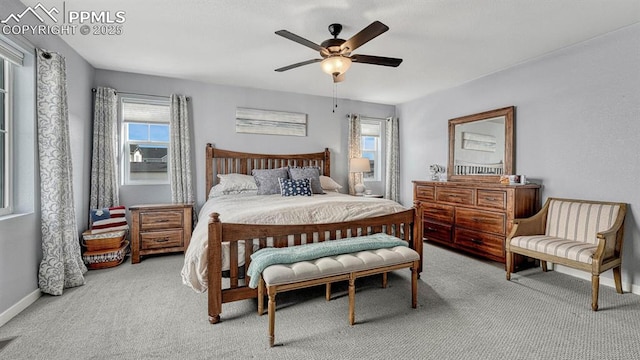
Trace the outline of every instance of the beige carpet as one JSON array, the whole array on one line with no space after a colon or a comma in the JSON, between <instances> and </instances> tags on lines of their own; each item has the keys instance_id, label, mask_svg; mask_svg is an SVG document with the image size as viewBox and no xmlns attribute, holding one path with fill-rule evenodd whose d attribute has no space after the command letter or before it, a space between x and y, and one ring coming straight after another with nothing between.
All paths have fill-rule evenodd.
<instances>
[{"instance_id":1,"label":"beige carpet","mask_svg":"<svg viewBox=\"0 0 640 360\"><path fill-rule=\"evenodd\" d=\"M348 303L345 284L336 285L335 300L325 303L323 287L279 294L276 322L276 340L281 346L269 349L267 337L267 316L256 316L256 300L247 300L223 305L222 323L211 325L207 322L206 295L196 293L180 283L181 255L171 255L148 258L135 265L127 263L115 268L89 271L86 286L68 290L60 297L44 296L0 329L0 340L16 337L0 350L1 359L333 359L640 359L640 296L632 294L619 295L611 288L601 286L600 309L596 314L590 310L590 283L555 272L543 273L537 268L514 274L512 282L507 282L501 266L432 246L425 245L425 269L419 287L418 309L410 309L409 270L390 274L388 289L379 289L379 278L364 279L358 283L356 298L356 326L350 327L347 320Z\"/></svg>"}]
</instances>

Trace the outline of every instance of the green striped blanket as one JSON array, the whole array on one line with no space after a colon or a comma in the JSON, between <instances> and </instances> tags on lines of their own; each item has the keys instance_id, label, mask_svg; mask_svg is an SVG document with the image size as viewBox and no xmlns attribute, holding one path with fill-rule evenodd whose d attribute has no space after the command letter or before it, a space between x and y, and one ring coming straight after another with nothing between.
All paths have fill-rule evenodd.
<instances>
[{"instance_id":1,"label":"green striped blanket","mask_svg":"<svg viewBox=\"0 0 640 360\"><path fill-rule=\"evenodd\" d=\"M251 255L251 262L248 270L248 274L251 278L249 287L256 288L259 282L259 277L263 270L272 265L277 264L289 264L302 261L308 261L324 257L382 248L389 248L397 246L408 246L408 243L396 237L383 233L377 233L372 235L321 242L281 248L264 248L257 251Z\"/></svg>"}]
</instances>

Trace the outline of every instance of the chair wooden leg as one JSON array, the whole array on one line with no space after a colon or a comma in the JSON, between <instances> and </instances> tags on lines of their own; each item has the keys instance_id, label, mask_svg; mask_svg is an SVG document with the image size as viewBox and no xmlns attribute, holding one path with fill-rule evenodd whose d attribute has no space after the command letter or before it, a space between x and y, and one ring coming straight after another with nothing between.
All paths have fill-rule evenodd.
<instances>
[{"instance_id":1,"label":"chair wooden leg","mask_svg":"<svg viewBox=\"0 0 640 360\"><path fill-rule=\"evenodd\" d=\"M327 283L325 289L325 295L326 301L330 301L331 297L331 283Z\"/></svg>"},{"instance_id":2,"label":"chair wooden leg","mask_svg":"<svg viewBox=\"0 0 640 360\"><path fill-rule=\"evenodd\" d=\"M615 284L617 293L621 294L623 293L621 277L621 266L618 266L614 268L613 269L614 280Z\"/></svg>"},{"instance_id":3,"label":"chair wooden leg","mask_svg":"<svg viewBox=\"0 0 640 360\"><path fill-rule=\"evenodd\" d=\"M548 270L547 263L548 262L544 260L540 260L540 262L542 269L543 272L547 272Z\"/></svg>"},{"instance_id":4,"label":"chair wooden leg","mask_svg":"<svg viewBox=\"0 0 640 360\"><path fill-rule=\"evenodd\" d=\"M411 268L412 276L412 308L417 308L417 295L418 277L419 261L416 261Z\"/></svg>"},{"instance_id":5,"label":"chair wooden leg","mask_svg":"<svg viewBox=\"0 0 640 360\"><path fill-rule=\"evenodd\" d=\"M258 291L258 316L262 316L264 312L264 288L265 286L264 281L261 276L259 280Z\"/></svg>"},{"instance_id":6,"label":"chair wooden leg","mask_svg":"<svg viewBox=\"0 0 640 360\"><path fill-rule=\"evenodd\" d=\"M276 297L276 292L274 287L269 287L267 292L268 292L269 301L268 302L268 311L269 333L269 343L270 347L273 347L275 342L275 314L276 302L275 295Z\"/></svg>"},{"instance_id":7,"label":"chair wooden leg","mask_svg":"<svg viewBox=\"0 0 640 360\"><path fill-rule=\"evenodd\" d=\"M513 257L513 253L512 253L508 251L506 253L506 278L509 282L511 276L512 268Z\"/></svg>"},{"instance_id":8,"label":"chair wooden leg","mask_svg":"<svg viewBox=\"0 0 640 360\"><path fill-rule=\"evenodd\" d=\"M349 304L349 323L350 325L354 325L355 321L355 277L351 276L349 280L348 290Z\"/></svg>"},{"instance_id":9,"label":"chair wooden leg","mask_svg":"<svg viewBox=\"0 0 640 360\"><path fill-rule=\"evenodd\" d=\"M592 310L597 312L598 308L598 302L599 282L599 275L592 275Z\"/></svg>"},{"instance_id":10,"label":"chair wooden leg","mask_svg":"<svg viewBox=\"0 0 640 360\"><path fill-rule=\"evenodd\" d=\"M383 273L382 274L382 288L387 288L388 280L388 274L389 273L385 272Z\"/></svg>"}]
</instances>

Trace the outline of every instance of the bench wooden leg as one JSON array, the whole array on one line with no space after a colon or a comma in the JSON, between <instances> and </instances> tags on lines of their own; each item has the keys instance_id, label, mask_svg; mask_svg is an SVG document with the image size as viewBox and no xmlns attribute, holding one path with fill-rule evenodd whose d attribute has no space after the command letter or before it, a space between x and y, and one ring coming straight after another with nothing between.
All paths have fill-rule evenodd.
<instances>
[{"instance_id":1,"label":"bench wooden leg","mask_svg":"<svg viewBox=\"0 0 640 360\"><path fill-rule=\"evenodd\" d=\"M388 274L389 273L385 272L383 273L382 274L382 288L387 288L388 282Z\"/></svg>"},{"instance_id":2,"label":"bench wooden leg","mask_svg":"<svg viewBox=\"0 0 640 360\"><path fill-rule=\"evenodd\" d=\"M621 266L618 266L614 268L613 269L614 280L615 284L617 293L621 294L623 293L621 277Z\"/></svg>"},{"instance_id":3,"label":"bench wooden leg","mask_svg":"<svg viewBox=\"0 0 640 360\"><path fill-rule=\"evenodd\" d=\"M597 312L598 308L598 302L599 282L599 275L592 275L592 310Z\"/></svg>"},{"instance_id":4,"label":"bench wooden leg","mask_svg":"<svg viewBox=\"0 0 640 360\"><path fill-rule=\"evenodd\" d=\"M262 316L264 312L264 288L265 286L264 281L262 277L261 276L259 280L258 291L258 316Z\"/></svg>"},{"instance_id":5,"label":"bench wooden leg","mask_svg":"<svg viewBox=\"0 0 640 360\"><path fill-rule=\"evenodd\" d=\"M326 301L330 301L331 297L331 283L327 283L326 285L325 294Z\"/></svg>"},{"instance_id":6,"label":"bench wooden leg","mask_svg":"<svg viewBox=\"0 0 640 360\"><path fill-rule=\"evenodd\" d=\"M276 301L275 296L276 298L276 292L275 287L270 286L267 290L268 294L268 311L269 333L269 346L273 348L275 341L275 319Z\"/></svg>"},{"instance_id":7,"label":"bench wooden leg","mask_svg":"<svg viewBox=\"0 0 640 360\"><path fill-rule=\"evenodd\" d=\"M349 280L348 291L349 295L349 324L354 326L355 322L355 278L352 274Z\"/></svg>"},{"instance_id":8,"label":"bench wooden leg","mask_svg":"<svg viewBox=\"0 0 640 360\"><path fill-rule=\"evenodd\" d=\"M547 263L548 262L544 260L540 260L540 262L542 269L543 272L547 272L548 270Z\"/></svg>"}]
</instances>

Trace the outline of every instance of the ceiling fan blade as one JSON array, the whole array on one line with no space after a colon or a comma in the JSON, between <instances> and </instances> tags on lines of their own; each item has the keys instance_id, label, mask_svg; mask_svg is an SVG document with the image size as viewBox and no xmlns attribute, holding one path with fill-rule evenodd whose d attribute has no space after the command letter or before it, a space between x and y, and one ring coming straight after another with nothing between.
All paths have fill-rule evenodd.
<instances>
[{"instance_id":1,"label":"ceiling fan blade","mask_svg":"<svg viewBox=\"0 0 640 360\"><path fill-rule=\"evenodd\" d=\"M343 74L333 74L332 76L333 78L333 82L336 83L342 82L345 78L344 72Z\"/></svg>"},{"instance_id":2,"label":"ceiling fan blade","mask_svg":"<svg viewBox=\"0 0 640 360\"><path fill-rule=\"evenodd\" d=\"M389 27L378 21L374 21L374 22L356 34L346 41L340 46L341 50L348 49L348 52L351 52L376 37L389 30Z\"/></svg>"},{"instance_id":3,"label":"ceiling fan blade","mask_svg":"<svg viewBox=\"0 0 640 360\"><path fill-rule=\"evenodd\" d=\"M283 67L276 69L275 70L275 71L280 72L286 71L291 69L310 64L322 61L322 59L311 59L313 60L309 60L293 64Z\"/></svg>"},{"instance_id":4,"label":"ceiling fan blade","mask_svg":"<svg viewBox=\"0 0 640 360\"><path fill-rule=\"evenodd\" d=\"M350 57L353 62L362 63L394 67L398 66L402 63L403 59L398 58L394 58L374 56L368 55L357 54Z\"/></svg>"},{"instance_id":5,"label":"ceiling fan blade","mask_svg":"<svg viewBox=\"0 0 640 360\"><path fill-rule=\"evenodd\" d=\"M324 51L327 52L327 50L323 47L311 41L301 37L286 30L280 30L275 32L275 34L279 35L293 41L303 45L320 52Z\"/></svg>"}]
</instances>

